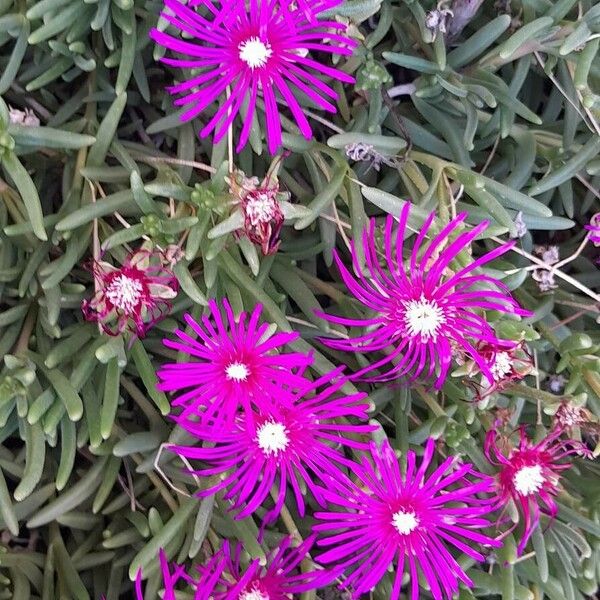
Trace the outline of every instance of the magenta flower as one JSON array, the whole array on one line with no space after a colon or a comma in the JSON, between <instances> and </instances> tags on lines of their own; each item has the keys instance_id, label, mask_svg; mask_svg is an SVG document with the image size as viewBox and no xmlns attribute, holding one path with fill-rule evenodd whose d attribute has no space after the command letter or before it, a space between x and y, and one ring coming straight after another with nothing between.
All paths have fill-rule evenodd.
<instances>
[{"instance_id":1,"label":"magenta flower","mask_svg":"<svg viewBox=\"0 0 600 600\"><path fill-rule=\"evenodd\" d=\"M283 353L283 347L298 338L298 333L278 333L268 336L268 323L259 324L262 309L261 305L256 306L247 321L248 313L242 312L236 320L229 302L224 298L223 305L227 319L223 320L217 302L209 300L210 317L202 316L202 323L197 323L189 314L184 316L186 322L199 339L195 339L179 329L174 332L180 341L164 340L166 346L193 357L193 362L167 363L157 373L162 382L157 386L164 391L190 390L175 398L173 405L184 407L179 419L183 423L189 416L200 417L202 422L232 424L241 409L250 411L252 406L261 409L285 400L285 396L281 392L282 386L292 389L304 388L308 383L301 375L301 371L312 362L311 356L299 353Z\"/></svg>"},{"instance_id":2,"label":"magenta flower","mask_svg":"<svg viewBox=\"0 0 600 600\"><path fill-rule=\"evenodd\" d=\"M189 108L182 116L182 120L194 119L227 91L227 96L199 134L204 137L215 131L215 144L223 137L236 116L243 110L243 124L237 147L238 153L245 145L249 136L259 95L263 98L269 151L273 153L281 146L281 126L278 101L288 107L302 134L310 140L312 132L301 105L296 98L295 90L305 95L320 108L333 113L336 109L331 100L337 99L337 94L321 77L331 78L353 84L354 79L342 71L326 65L310 56L311 51L335 55L351 55L356 43L339 32L347 27L335 21L317 21L318 14L336 7L342 0L316 0L310 3L310 15L303 7L294 8L291 3L275 0L252 0L248 3L235 0L192 0L188 6L202 6L202 14L174 0L165 0L166 11L161 15L176 28L194 38L194 42L184 41L154 29L149 34L155 42L185 57L161 59L167 64L178 67L195 69L195 76L169 88L172 94L187 93L174 103Z\"/></svg>"},{"instance_id":3,"label":"magenta flower","mask_svg":"<svg viewBox=\"0 0 600 600\"><path fill-rule=\"evenodd\" d=\"M300 565L307 557L314 540L314 535L308 538L296 547L291 547L292 538L288 536L282 540L277 548L267 554L266 566L260 566L259 559L253 559L244 570L240 563L242 547L239 543L232 549L227 539L223 546L210 560L206 565L198 567L201 583L194 600L287 600L291 598L298 598L299 594L326 586L335 578L337 572L320 569L301 572Z\"/></svg>"},{"instance_id":4,"label":"magenta flower","mask_svg":"<svg viewBox=\"0 0 600 600\"><path fill-rule=\"evenodd\" d=\"M589 224L583 227L590 232L588 235L591 242L596 246L600 246L600 213L595 213L592 217Z\"/></svg>"},{"instance_id":5,"label":"magenta flower","mask_svg":"<svg viewBox=\"0 0 600 600\"><path fill-rule=\"evenodd\" d=\"M347 572L344 585L352 590L354 599L373 589L391 567L394 577L390 600L399 599L405 566L410 574L412 600L417 600L419 595L419 572L423 575L431 590L434 600L449 599L458 591L459 581L470 587L472 583L447 547L452 546L476 560L482 561L486 558L475 546L500 546L499 542L477 531L488 526L486 515L493 510L492 499L486 496L493 486L492 479L475 471L470 464L456 465L456 457L448 457L426 478L426 472L434 456L435 442L430 438L425 445L423 458L417 470L415 452L408 451L406 475L402 475L397 458L388 441L378 448L375 443L371 444L372 464L366 457L355 467L356 483L345 477L330 482L330 489L322 491L325 499L340 510L314 513L319 522L313 529L318 532L331 532L328 536L318 540L317 545L331 547L316 560L325 564L336 563Z\"/></svg>"},{"instance_id":6,"label":"magenta flower","mask_svg":"<svg viewBox=\"0 0 600 600\"><path fill-rule=\"evenodd\" d=\"M274 508L267 513L263 522L268 523L278 516L285 500L288 483L292 488L299 513L303 516L305 511L301 481L309 488L317 501L321 502L320 489L315 483L315 479L340 476L343 466L352 468L355 464L347 459L338 448L367 449L366 443L352 439L352 435L368 434L374 428L369 425L335 421L343 417L354 417L365 421L369 405L363 392L341 397L337 393L346 380L339 376L340 368L312 382L307 388L299 392L282 388L280 394L288 394L292 402L269 408L265 407L258 413L247 412L239 416L231 427L223 428L208 422L198 424L193 421L177 419L179 426L211 445L200 447L172 446L172 450L185 457L205 461L209 466L195 471L200 476L220 475L220 481L208 489L200 491L201 496L211 495L222 489L226 490L224 498L232 501L231 509L236 513L235 518L242 519L252 514L266 499L272 487L277 484L278 490Z\"/></svg>"},{"instance_id":7,"label":"magenta flower","mask_svg":"<svg viewBox=\"0 0 600 600\"><path fill-rule=\"evenodd\" d=\"M560 473L570 467L571 463L558 462L572 453L591 457L589 450L580 442L571 439L563 440L559 438L561 431L557 428L537 444L530 441L525 432L525 427L519 427L519 444L516 448L510 446L507 439L502 439L505 443L504 453L497 445L498 432L494 429L487 433L485 445L485 454L490 463L500 468L497 480L498 495L497 506L504 507L512 499L521 509L524 521L524 531L518 546L518 553L522 553L532 533L539 523L541 512L553 518L558 514L558 508L553 498L559 491Z\"/></svg>"},{"instance_id":8,"label":"magenta flower","mask_svg":"<svg viewBox=\"0 0 600 600\"><path fill-rule=\"evenodd\" d=\"M92 261L90 269L93 274L97 291L91 299L83 300L81 309L86 320L98 322L106 334L118 335L128 328L140 337L144 336L148 329L164 316L171 306L169 301L177 295L178 282L170 270L165 267L165 258L162 253L145 250L138 250L130 255L119 269L104 261Z\"/></svg>"},{"instance_id":9,"label":"magenta flower","mask_svg":"<svg viewBox=\"0 0 600 600\"><path fill-rule=\"evenodd\" d=\"M335 259L346 286L371 313L368 318L360 319L321 314L324 319L347 326L366 327L366 333L349 339L322 339L323 343L333 348L350 352L371 353L384 350L386 356L357 373L355 377L389 364L393 365L386 373L369 377L368 381L387 381L404 377L414 380L420 376L431 377L437 369L436 389L442 386L449 370L453 354L460 352L472 357L488 380L493 384L494 378L488 365L476 348L480 342L501 346L492 328L480 313L487 310L519 315L529 314L518 306L502 283L490 276L474 272L514 246L514 240L497 248L456 271L450 269L450 263L488 226L485 221L470 230L459 233L452 239L452 235L460 229L467 216L464 212L451 221L428 244L424 243L434 218L433 212L428 218L416 238L407 269L404 265L403 252L410 206L407 202L401 213L397 230L393 232L393 217L387 217L383 238L383 251L378 250L375 235L375 220L371 220L369 228L363 232L363 241L370 278L361 274L356 250L352 245L352 257L358 281L346 268L336 252ZM380 255L387 267L380 266Z\"/></svg>"}]
</instances>

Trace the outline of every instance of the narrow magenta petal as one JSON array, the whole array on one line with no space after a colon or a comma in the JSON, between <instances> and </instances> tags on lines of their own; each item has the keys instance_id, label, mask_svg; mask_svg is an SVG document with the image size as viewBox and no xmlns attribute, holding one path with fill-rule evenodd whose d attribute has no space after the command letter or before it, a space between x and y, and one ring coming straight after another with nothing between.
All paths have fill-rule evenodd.
<instances>
[{"instance_id":1,"label":"narrow magenta petal","mask_svg":"<svg viewBox=\"0 0 600 600\"><path fill-rule=\"evenodd\" d=\"M263 97L266 128L265 134L270 152L274 153L282 146L281 106L286 107L304 136L310 140L312 132L301 103L294 94L294 86L307 95L319 108L334 113L337 107L323 97L336 98L336 92L320 78L332 79L346 83L353 83L355 79L341 70L327 64L322 59L328 55L350 56L358 43L345 35L346 25L321 18L321 14L339 3L298 0L297 8L290 3L271 0L255 0L245 3L234 0L197 0L185 5L177 0L164 0L168 11L162 15L172 27L189 36L191 40L177 38L156 29L151 29L150 36L156 43L175 53L175 58L167 57L161 60L174 67L189 68L210 68L216 71L197 75L170 88L171 94L196 90L176 100L174 105L187 107L181 118L188 121L197 117L229 88L232 100L226 100L200 132L202 138L214 131L215 142L219 141L238 118L242 101L248 101L248 118L244 121L235 151L241 151L247 142L258 95ZM217 72L229 74L208 85ZM319 53L318 61L306 53ZM203 7L202 14L193 9L196 5Z\"/></svg>"},{"instance_id":2,"label":"narrow magenta petal","mask_svg":"<svg viewBox=\"0 0 600 600\"><path fill-rule=\"evenodd\" d=\"M356 598L369 592L390 569L396 570L392 598L399 598L402 574L406 564L412 580L412 598L418 596L418 570L422 574L435 598L450 600L461 582L468 586L473 586L447 548L452 547L479 561L485 558L473 545L498 546L499 542L480 531L491 523L484 517L496 509L496 498L490 492L489 477L475 471L471 465L464 465L455 477L453 459L446 460L427 477L427 473L435 451L435 442L431 439L425 444L425 453L415 474L416 455L411 449L408 453L406 474L402 474L395 454L387 439L380 447L371 442L371 459L353 467L357 482L346 477L331 479L323 493L329 510L315 513L316 523L314 530L320 533L317 543L330 548L316 558L318 562L337 565L344 569L344 581ZM465 510L456 513L457 505Z\"/></svg>"},{"instance_id":3,"label":"narrow magenta petal","mask_svg":"<svg viewBox=\"0 0 600 600\"><path fill-rule=\"evenodd\" d=\"M457 271L449 269L458 254L465 250L485 227L485 222L468 231L461 231L467 215L463 213L453 219L436 235L430 238L434 215L430 214L418 232L404 265L404 239L411 205L407 202L402 208L398 226L394 229L394 218L390 215L384 224L382 249L376 238L376 222L371 220L362 235L368 278L362 275L356 252L351 253L355 275L350 272L336 254L335 259L345 285L363 307L363 319L320 314L326 321L361 328L347 339L321 338L323 343L337 350L370 354L369 365L354 376L374 383L401 379L409 382L419 379L432 380L437 389L442 387L448 375L454 357L464 361L470 359L491 384L495 382L488 359L479 350L485 345L501 349L502 343L480 309L522 316L529 314L519 307L502 282L488 275L480 274L475 270L506 252L511 246L501 246L474 260ZM386 354L380 359L372 354L383 350Z\"/></svg>"}]
</instances>

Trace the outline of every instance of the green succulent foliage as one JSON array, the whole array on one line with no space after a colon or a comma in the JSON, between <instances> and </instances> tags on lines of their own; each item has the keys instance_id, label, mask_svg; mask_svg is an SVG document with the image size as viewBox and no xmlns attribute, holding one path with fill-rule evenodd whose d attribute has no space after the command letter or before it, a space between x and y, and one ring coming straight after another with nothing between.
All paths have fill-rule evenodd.
<instances>
[{"instance_id":1,"label":"green succulent foliage","mask_svg":"<svg viewBox=\"0 0 600 600\"><path fill-rule=\"evenodd\" d=\"M146 35L152 26L168 26L158 15L162 4L151 0L0 0L0 483L0 599L131 598L131 580L140 567L148 580L146 599L157 598L162 585L156 555L160 547L177 562L204 560L206 539L238 538L252 557L264 557L265 548L256 542L260 516L233 522L220 497L201 500L193 495L199 485L162 446L190 440L168 420L169 398L156 389L156 364L184 359L161 344L187 311L199 318L209 298L227 295L236 312L262 302L266 319L280 329L301 331L295 350L313 352L318 374L342 363L355 370L366 359L325 349L315 339L330 329L313 311L333 305L350 316L357 312L332 265L332 252L343 235L354 238L358 258L365 259L360 233L370 216L397 214L408 197L415 205L410 224L417 229L432 209L445 219L455 211L469 211L468 223L491 222L480 243L492 247L500 236L516 236L518 214L528 231L495 272L534 316L521 322L495 321L503 337L526 341L535 354L537 374L486 400L485 406L468 401L459 371L438 395L423 388L366 387L379 428L374 438L388 437L402 453L432 435L483 470L490 471L481 451L483 432L491 427L493 410L510 408L512 423L548 421L563 401L586 409L596 427L600 418L600 335L597 330L600 276L590 244L580 252L584 226L598 209L600 182L600 6L592 0L486 2L461 25L467 1L447 3L446 28L432 27L432 12L444 8L431 1L347 0L338 13L361 44L344 68L356 76L356 85L338 89L338 115L315 123L315 140L305 141L291 121L283 119L285 157L278 169L279 186L291 196L278 254L265 257L239 230L229 183L227 140L216 145L195 135L207 115L183 124L163 88L176 75L156 62L159 54ZM529 554L517 559L513 538L485 569L463 562L475 585L463 598L502 596L503 600L580 600L597 592L600 578L600 466L580 459L565 475L558 520L535 532ZM174 271L181 288L170 313L143 341L102 335L95 325L82 321L80 302L94 290L91 276L82 266L94 251L94 238L107 259L117 263L141 243L152 243L179 253ZM560 287L542 294L530 274L538 243L558 244L562 257L572 257L556 275ZM236 165L249 176L264 177L273 161L263 148L258 120ZM32 127L13 122L10 107L33 110L42 124ZM289 524L280 523L266 535L267 547ZM548 383L560 373L565 386L556 394ZM383 582L373 596L384 599L390 582ZM288 517L306 534L311 523ZM366 154L356 161L355 148L366 144Z\"/></svg>"}]
</instances>

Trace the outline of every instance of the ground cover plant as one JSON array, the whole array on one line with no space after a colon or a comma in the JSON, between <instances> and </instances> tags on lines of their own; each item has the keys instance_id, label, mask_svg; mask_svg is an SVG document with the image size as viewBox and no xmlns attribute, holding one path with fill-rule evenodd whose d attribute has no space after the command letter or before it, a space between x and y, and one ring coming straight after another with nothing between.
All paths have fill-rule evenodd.
<instances>
[{"instance_id":1,"label":"ground cover plant","mask_svg":"<svg viewBox=\"0 0 600 600\"><path fill-rule=\"evenodd\" d=\"M531 600L578 600L598 594L600 574L600 253L600 5L592 0L81 0L0 0L0 599L310 600L416 598Z\"/></svg>"}]
</instances>

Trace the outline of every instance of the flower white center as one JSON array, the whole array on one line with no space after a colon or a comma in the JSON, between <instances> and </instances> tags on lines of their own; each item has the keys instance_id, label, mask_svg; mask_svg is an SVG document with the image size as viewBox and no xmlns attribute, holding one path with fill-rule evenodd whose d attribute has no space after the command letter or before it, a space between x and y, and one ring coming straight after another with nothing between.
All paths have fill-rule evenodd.
<instances>
[{"instance_id":1,"label":"flower white center","mask_svg":"<svg viewBox=\"0 0 600 600\"><path fill-rule=\"evenodd\" d=\"M126 313L131 313L139 303L142 295L143 289L142 283L139 280L131 278L123 274L120 274L112 280L105 290L105 296L116 308L120 309Z\"/></svg>"},{"instance_id":2,"label":"flower white center","mask_svg":"<svg viewBox=\"0 0 600 600\"><path fill-rule=\"evenodd\" d=\"M533 494L540 490L545 481L541 466L537 464L535 465L521 467L513 476L513 485L520 495L527 496Z\"/></svg>"},{"instance_id":3,"label":"flower white center","mask_svg":"<svg viewBox=\"0 0 600 600\"><path fill-rule=\"evenodd\" d=\"M414 511L405 512L405 511L400 510L393 514L392 523L400 535L409 535L419 524L419 520Z\"/></svg>"},{"instance_id":4,"label":"flower white center","mask_svg":"<svg viewBox=\"0 0 600 600\"><path fill-rule=\"evenodd\" d=\"M238 596L238 600L270 600L270 596L267 594L256 588L248 591L243 592Z\"/></svg>"},{"instance_id":5,"label":"flower white center","mask_svg":"<svg viewBox=\"0 0 600 600\"><path fill-rule=\"evenodd\" d=\"M272 54L272 48L268 42L264 42L257 37L253 36L241 42L238 46L239 54L239 58L247 64L252 69L264 67Z\"/></svg>"},{"instance_id":6,"label":"flower white center","mask_svg":"<svg viewBox=\"0 0 600 600\"><path fill-rule=\"evenodd\" d=\"M275 202L271 194L263 192L259 192L248 196L246 200L244 209L246 214L252 225L257 225L261 223L267 223L272 220L276 212L276 207Z\"/></svg>"},{"instance_id":7,"label":"flower white center","mask_svg":"<svg viewBox=\"0 0 600 600\"><path fill-rule=\"evenodd\" d=\"M228 380L232 380L236 382L246 381L249 374L249 369L245 364L238 362L233 362L226 367L226 377Z\"/></svg>"},{"instance_id":8,"label":"flower white center","mask_svg":"<svg viewBox=\"0 0 600 600\"><path fill-rule=\"evenodd\" d=\"M441 325L446 322L446 317L443 311L437 303L433 300L429 300L422 296L419 300L411 300L405 303L404 308L404 317L405 323L408 329L408 334L412 336L420 335L425 341L431 339L435 340L439 332Z\"/></svg>"},{"instance_id":9,"label":"flower white center","mask_svg":"<svg viewBox=\"0 0 600 600\"><path fill-rule=\"evenodd\" d=\"M490 366L490 370L495 380L498 381L510 373L512 369L511 357L509 353L505 352L499 352L495 354L494 363Z\"/></svg>"},{"instance_id":10,"label":"flower white center","mask_svg":"<svg viewBox=\"0 0 600 600\"><path fill-rule=\"evenodd\" d=\"M277 455L280 451L284 451L287 447L289 443L288 431L283 423L272 421L267 421L258 428L256 440L265 455Z\"/></svg>"}]
</instances>

